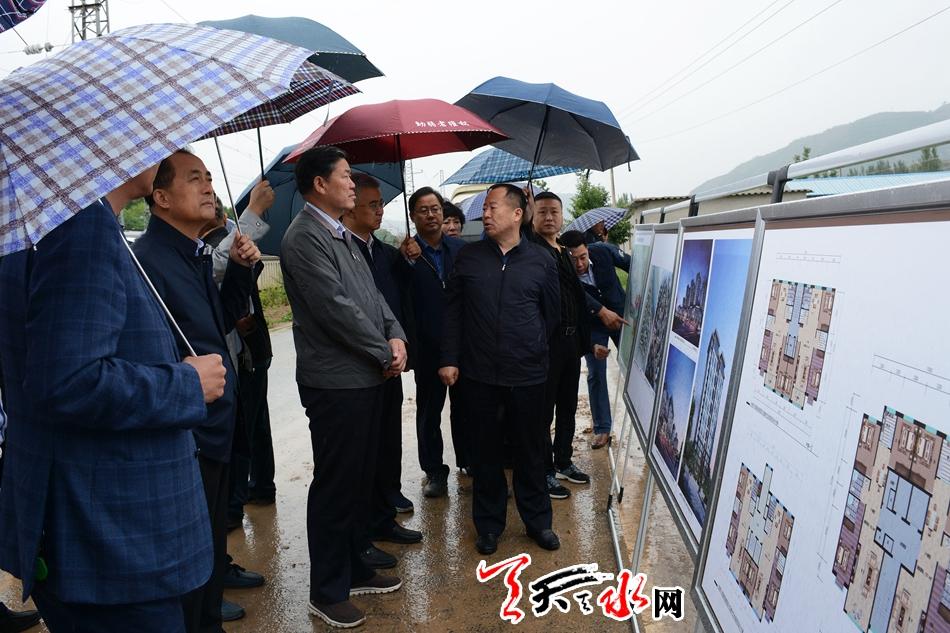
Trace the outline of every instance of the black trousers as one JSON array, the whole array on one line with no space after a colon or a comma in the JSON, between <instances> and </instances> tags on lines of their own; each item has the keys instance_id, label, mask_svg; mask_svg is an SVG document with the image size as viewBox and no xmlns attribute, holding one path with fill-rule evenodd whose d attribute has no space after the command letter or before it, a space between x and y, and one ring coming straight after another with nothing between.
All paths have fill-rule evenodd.
<instances>
[{"instance_id":1,"label":"black trousers","mask_svg":"<svg viewBox=\"0 0 950 633\"><path fill-rule=\"evenodd\" d=\"M397 376L386 380L382 387L382 397L379 447L375 458L376 472L371 502L372 506L369 528L370 537L383 534L391 530L395 525L396 512L392 500L401 491L402 431L402 413L403 393L401 377Z\"/></svg>"},{"instance_id":2,"label":"black trousers","mask_svg":"<svg viewBox=\"0 0 950 633\"><path fill-rule=\"evenodd\" d=\"M275 473L275 463L267 398L268 381L267 372L269 365L269 360L267 365L260 366L251 371L241 367L239 371L240 397L245 432L249 447L249 456L232 448L230 474L231 479L228 512L229 516L239 521L243 516L245 504L250 496L261 498L273 498L276 492L274 481Z\"/></svg>"},{"instance_id":3,"label":"black trousers","mask_svg":"<svg viewBox=\"0 0 950 633\"><path fill-rule=\"evenodd\" d=\"M547 433L546 470L550 474L569 467L572 462L572 442L574 438L580 374L581 369L577 335L566 336L562 333L558 333L551 339L550 346L548 380L545 387L545 399L544 422ZM555 423L555 435L552 443L550 432L551 422Z\"/></svg>"},{"instance_id":4,"label":"black trousers","mask_svg":"<svg viewBox=\"0 0 950 633\"><path fill-rule=\"evenodd\" d=\"M348 600L350 587L373 576L375 572L360 561L359 554L367 529L370 505L367 501L372 493L375 474L375 459L379 443L383 386L349 389L316 389L299 385L300 398L309 419L314 462L314 476L309 491L307 506L307 529L310 560L310 599L316 603L332 604Z\"/></svg>"},{"instance_id":5,"label":"black trousers","mask_svg":"<svg viewBox=\"0 0 950 633\"><path fill-rule=\"evenodd\" d=\"M199 454L198 459L205 494L208 506L214 556L214 563L211 576L205 585L185 595L181 600L185 619L185 630L189 633L219 633L223 631L221 623L221 611L224 575L227 567L227 511L229 496L229 464L206 458Z\"/></svg>"},{"instance_id":6,"label":"black trousers","mask_svg":"<svg viewBox=\"0 0 950 633\"><path fill-rule=\"evenodd\" d=\"M443 441L441 427L441 416L445 401L447 389L438 376L438 363L430 361L420 361L419 366L414 369L417 405L416 422L420 468L430 477L446 477L450 469L443 461ZM465 419L467 411L463 403L464 396L456 386L448 390L451 400L450 410L452 441L456 456L457 468L472 466L469 452Z\"/></svg>"},{"instance_id":7,"label":"black trousers","mask_svg":"<svg viewBox=\"0 0 950 633\"><path fill-rule=\"evenodd\" d=\"M185 631L182 616L182 600L176 597L142 603L115 605L105 605L63 602L46 587L45 583L37 583L33 591L32 596L48 630L52 633L114 633L120 631L134 631L138 633L181 633Z\"/></svg>"},{"instance_id":8,"label":"black trousers","mask_svg":"<svg viewBox=\"0 0 950 633\"><path fill-rule=\"evenodd\" d=\"M525 387L506 387L491 385L464 378L462 384L468 406L469 419L473 421L474 460L473 465L473 518L477 532L501 534L506 526L507 502L507 483L504 472L503 442L506 435L513 446L518 458L514 466L513 485L516 504L522 520L528 530L535 532L552 527L551 501L546 488L544 454L548 441L544 437L549 434L544 425L543 417L545 384Z\"/></svg>"}]
</instances>

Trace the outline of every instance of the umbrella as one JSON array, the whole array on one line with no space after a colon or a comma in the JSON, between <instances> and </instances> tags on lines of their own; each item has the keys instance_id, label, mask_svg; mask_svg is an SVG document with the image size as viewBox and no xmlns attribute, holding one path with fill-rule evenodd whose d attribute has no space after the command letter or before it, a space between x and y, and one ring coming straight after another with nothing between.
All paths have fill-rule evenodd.
<instances>
[{"instance_id":1,"label":"umbrella","mask_svg":"<svg viewBox=\"0 0 950 633\"><path fill-rule=\"evenodd\" d=\"M475 184L505 182L517 180L525 180L531 175L537 178L543 178L575 172L571 167L547 166L534 166L533 172L531 162L522 158L515 156L501 149L493 147L487 151L479 154L470 160L457 171L444 181L443 184Z\"/></svg>"},{"instance_id":2,"label":"umbrella","mask_svg":"<svg viewBox=\"0 0 950 633\"><path fill-rule=\"evenodd\" d=\"M0 0L0 32L11 29L21 22L29 18L37 11L41 8L46 0Z\"/></svg>"},{"instance_id":3,"label":"umbrella","mask_svg":"<svg viewBox=\"0 0 950 633\"><path fill-rule=\"evenodd\" d=\"M482 219L482 214L483 206L488 194L488 189L463 200L456 205L463 211L466 221ZM511 183L523 189L528 185L527 181L515 182ZM540 193L540 189L532 185L532 194Z\"/></svg>"},{"instance_id":4,"label":"umbrella","mask_svg":"<svg viewBox=\"0 0 950 633\"><path fill-rule=\"evenodd\" d=\"M535 165L551 165L602 171L639 158L611 111L604 103L581 97L553 84L533 84L502 77L497 77L483 83L456 103L480 116L506 133L511 139L494 145L510 153L530 161Z\"/></svg>"},{"instance_id":5,"label":"umbrella","mask_svg":"<svg viewBox=\"0 0 950 633\"><path fill-rule=\"evenodd\" d=\"M564 232L575 230L585 232L599 222L604 221L605 229L609 229L621 222L628 212L628 209L623 208L605 207L600 207L588 211L579 216L564 229Z\"/></svg>"},{"instance_id":6,"label":"umbrella","mask_svg":"<svg viewBox=\"0 0 950 633\"><path fill-rule=\"evenodd\" d=\"M305 151L316 146L335 145L346 151L353 163L389 161L401 163L410 159L457 151L467 151L505 139L505 134L463 108L435 99L395 100L383 103L355 107L327 122L316 130L287 157L291 163ZM405 201L407 234L409 230L408 203Z\"/></svg>"},{"instance_id":7,"label":"umbrella","mask_svg":"<svg viewBox=\"0 0 950 633\"><path fill-rule=\"evenodd\" d=\"M258 36L181 24L134 26L100 38L77 42L53 56L12 73L0 83L0 256L28 248L78 211L177 150L246 111L287 92L296 71L310 54L307 50Z\"/></svg>"},{"instance_id":8,"label":"umbrella","mask_svg":"<svg viewBox=\"0 0 950 633\"><path fill-rule=\"evenodd\" d=\"M285 158L296 147L292 145L285 148L275 157L267 167L265 176L275 193L275 200L267 214L267 220L271 227L269 232L256 243L264 254L278 255L282 238L291 221L304 206L303 199L297 190L294 174L294 165L284 162ZM384 201L388 203L401 193L399 166L396 162L352 165L353 170L369 174L379 180ZM238 212L243 212L249 202L251 189L258 183L254 181L240 195L234 208Z\"/></svg>"},{"instance_id":9,"label":"umbrella","mask_svg":"<svg viewBox=\"0 0 950 633\"><path fill-rule=\"evenodd\" d=\"M364 53L347 40L325 25L306 18L296 17L271 18L251 15L228 20L208 21L198 23L201 25L255 34L286 42L309 50L315 53L308 59L313 63L351 82L355 82L384 75L379 69L367 59Z\"/></svg>"}]
</instances>

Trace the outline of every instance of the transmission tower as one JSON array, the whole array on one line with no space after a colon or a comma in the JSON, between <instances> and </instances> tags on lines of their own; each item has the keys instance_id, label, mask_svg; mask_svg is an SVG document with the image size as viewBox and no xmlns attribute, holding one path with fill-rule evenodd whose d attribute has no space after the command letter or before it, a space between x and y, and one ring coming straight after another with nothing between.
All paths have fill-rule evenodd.
<instances>
[{"instance_id":1,"label":"transmission tower","mask_svg":"<svg viewBox=\"0 0 950 633\"><path fill-rule=\"evenodd\" d=\"M414 171L412 160L408 160L405 164L405 181L407 188L407 194L410 194L415 191L414 176L423 173L423 170Z\"/></svg>"},{"instance_id":2,"label":"transmission tower","mask_svg":"<svg viewBox=\"0 0 950 633\"><path fill-rule=\"evenodd\" d=\"M72 42L89 39L101 36L109 32L109 12L107 0L82 2L74 0L69 9L72 15L73 26L72 31Z\"/></svg>"}]
</instances>

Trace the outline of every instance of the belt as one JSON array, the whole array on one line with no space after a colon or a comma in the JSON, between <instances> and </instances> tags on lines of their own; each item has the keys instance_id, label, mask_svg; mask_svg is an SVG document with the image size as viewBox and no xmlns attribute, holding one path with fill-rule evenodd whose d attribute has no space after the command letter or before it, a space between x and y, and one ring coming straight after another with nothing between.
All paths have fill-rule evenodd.
<instances>
[{"instance_id":1,"label":"belt","mask_svg":"<svg viewBox=\"0 0 950 633\"><path fill-rule=\"evenodd\" d=\"M571 327L566 327L562 328L564 337L565 336L572 336L577 332L577 328L573 326L569 326Z\"/></svg>"}]
</instances>

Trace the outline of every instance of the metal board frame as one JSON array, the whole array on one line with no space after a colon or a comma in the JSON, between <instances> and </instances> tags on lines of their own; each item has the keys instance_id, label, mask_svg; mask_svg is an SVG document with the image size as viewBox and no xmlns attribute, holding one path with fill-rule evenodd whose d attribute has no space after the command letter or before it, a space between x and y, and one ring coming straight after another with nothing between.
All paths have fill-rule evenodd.
<instances>
[{"instance_id":1,"label":"metal board frame","mask_svg":"<svg viewBox=\"0 0 950 633\"><path fill-rule=\"evenodd\" d=\"M733 359L732 376L738 377L738 372L741 368L740 354L744 354L743 326L746 318L746 305L751 302L754 283L750 286L749 281L758 270L758 258L757 243L760 242L761 227L758 221L758 210L754 207L746 209L682 219L683 233L677 251L677 285L680 262L686 234L699 233L705 231L735 229L754 229L752 249L739 321L740 325ZM652 448L658 428L656 421L659 409L659 398L654 406L654 423L651 429L649 445L644 449L647 462L673 518L678 531L694 564L696 563L699 555L699 546L711 518L709 514L698 539L692 534L682 509L676 500L674 492L662 472L663 467L653 453ZM727 438L724 432L726 419L732 417L728 391L719 439L720 447ZM659 385L664 383L666 371L666 359L664 358ZM730 380L730 391L737 380Z\"/></svg>"},{"instance_id":2,"label":"metal board frame","mask_svg":"<svg viewBox=\"0 0 950 633\"><path fill-rule=\"evenodd\" d=\"M751 325L752 298L757 280L765 233L771 226L779 229L783 220L831 219L845 217L861 218L950 208L950 181L941 181L881 190L787 202L758 207L757 233L753 246L754 274L750 274L738 337L739 347L732 370L740 372ZM691 585L691 596L699 611L698 615L708 631L722 633L723 629L702 587L707 562L712 545L711 539L723 484L722 479L729 447L740 380L736 380L730 387L723 424L722 435L716 458L715 478L716 484Z\"/></svg>"}]
</instances>

